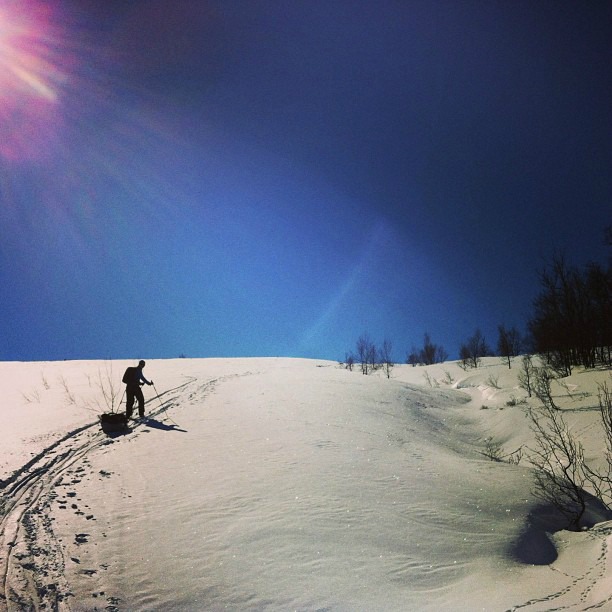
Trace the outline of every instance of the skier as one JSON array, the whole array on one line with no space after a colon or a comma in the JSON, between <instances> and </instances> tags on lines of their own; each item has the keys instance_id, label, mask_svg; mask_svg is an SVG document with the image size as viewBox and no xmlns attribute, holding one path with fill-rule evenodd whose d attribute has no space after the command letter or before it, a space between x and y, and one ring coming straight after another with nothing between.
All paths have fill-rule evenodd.
<instances>
[{"instance_id":1,"label":"skier","mask_svg":"<svg viewBox=\"0 0 612 612\"><path fill-rule=\"evenodd\" d=\"M132 416L134 400L137 399L138 403L139 416L144 418L144 405L145 401L141 387L142 384L153 385L153 381L148 381L144 376L142 370L145 366L145 361L140 359L138 367L128 367L125 372L123 377L123 381L126 385L126 415L129 420Z\"/></svg>"}]
</instances>

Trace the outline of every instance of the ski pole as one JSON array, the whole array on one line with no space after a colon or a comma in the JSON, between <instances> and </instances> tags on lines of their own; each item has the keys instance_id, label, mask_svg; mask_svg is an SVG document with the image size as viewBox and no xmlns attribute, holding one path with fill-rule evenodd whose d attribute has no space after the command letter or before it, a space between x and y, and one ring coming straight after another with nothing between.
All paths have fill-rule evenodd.
<instances>
[{"instance_id":1,"label":"ski pole","mask_svg":"<svg viewBox=\"0 0 612 612\"><path fill-rule=\"evenodd\" d=\"M171 422L178 427L178 425L174 420L169 417L167 410L162 403L159 394L155 385L153 384L154 389L158 400L160 404L160 408L164 411L166 417Z\"/></svg>"}]
</instances>

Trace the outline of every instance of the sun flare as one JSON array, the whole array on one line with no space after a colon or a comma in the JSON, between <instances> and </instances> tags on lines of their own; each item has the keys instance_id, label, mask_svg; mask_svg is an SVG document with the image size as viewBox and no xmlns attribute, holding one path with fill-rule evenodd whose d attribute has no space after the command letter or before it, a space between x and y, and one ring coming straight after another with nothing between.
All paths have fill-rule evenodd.
<instances>
[{"instance_id":1,"label":"sun flare","mask_svg":"<svg viewBox=\"0 0 612 612\"><path fill-rule=\"evenodd\" d=\"M52 124L56 119L56 105L60 102L63 85L68 81L68 54L63 51L64 36L55 24L51 10L46 4L28 2L26 6L15 3L8 3L0 7L0 156L9 159L31 158L32 152L40 149L40 138L51 133Z\"/></svg>"}]
</instances>

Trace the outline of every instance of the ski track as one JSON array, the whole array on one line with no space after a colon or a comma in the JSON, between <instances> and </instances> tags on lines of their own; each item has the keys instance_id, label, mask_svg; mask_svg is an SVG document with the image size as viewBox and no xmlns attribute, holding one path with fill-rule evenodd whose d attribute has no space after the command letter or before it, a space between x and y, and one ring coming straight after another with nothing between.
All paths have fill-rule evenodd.
<instances>
[{"instance_id":1,"label":"ski track","mask_svg":"<svg viewBox=\"0 0 612 612\"><path fill-rule=\"evenodd\" d=\"M71 590L64 576L66 549L55 535L50 504L57 503L59 498L76 496L74 492L65 494L63 489L75 487L87 474L88 454L100 447L114 443L114 439L103 432L96 421L71 431L41 452L0 484L0 612L15 612L25 610L70 610ZM156 408L156 399L148 401L154 405L148 416L167 416L167 409L177 404L182 396L202 398L209 394L221 379L214 379L204 383L191 376L187 382L158 396L160 400ZM108 596L102 606L108 611L116 610L116 598ZM87 534L75 534L76 543L87 542ZM138 423L132 429L132 435L138 435ZM59 499L59 503L68 505L69 501Z\"/></svg>"}]
</instances>

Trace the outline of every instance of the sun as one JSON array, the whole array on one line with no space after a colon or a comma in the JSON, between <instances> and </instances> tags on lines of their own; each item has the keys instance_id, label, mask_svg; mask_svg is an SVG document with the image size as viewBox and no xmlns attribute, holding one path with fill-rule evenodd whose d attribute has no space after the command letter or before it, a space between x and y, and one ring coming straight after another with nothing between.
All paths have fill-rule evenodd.
<instances>
[{"instance_id":1,"label":"sun","mask_svg":"<svg viewBox=\"0 0 612 612\"><path fill-rule=\"evenodd\" d=\"M53 100L56 94L46 81L45 73L49 66L43 55L45 46L40 43L44 40L45 32L40 28L42 24L31 15L26 14L14 6L11 12L5 7L0 7L0 90L3 100L19 93L27 93Z\"/></svg>"},{"instance_id":2,"label":"sun","mask_svg":"<svg viewBox=\"0 0 612 612\"><path fill-rule=\"evenodd\" d=\"M69 77L66 69L69 64L68 55L63 49L65 38L54 20L54 15L49 4L41 2L6 2L0 8L0 155L8 159L25 158L38 147L37 139L50 132L49 125L56 117L56 107L61 99L63 88Z\"/></svg>"}]
</instances>

